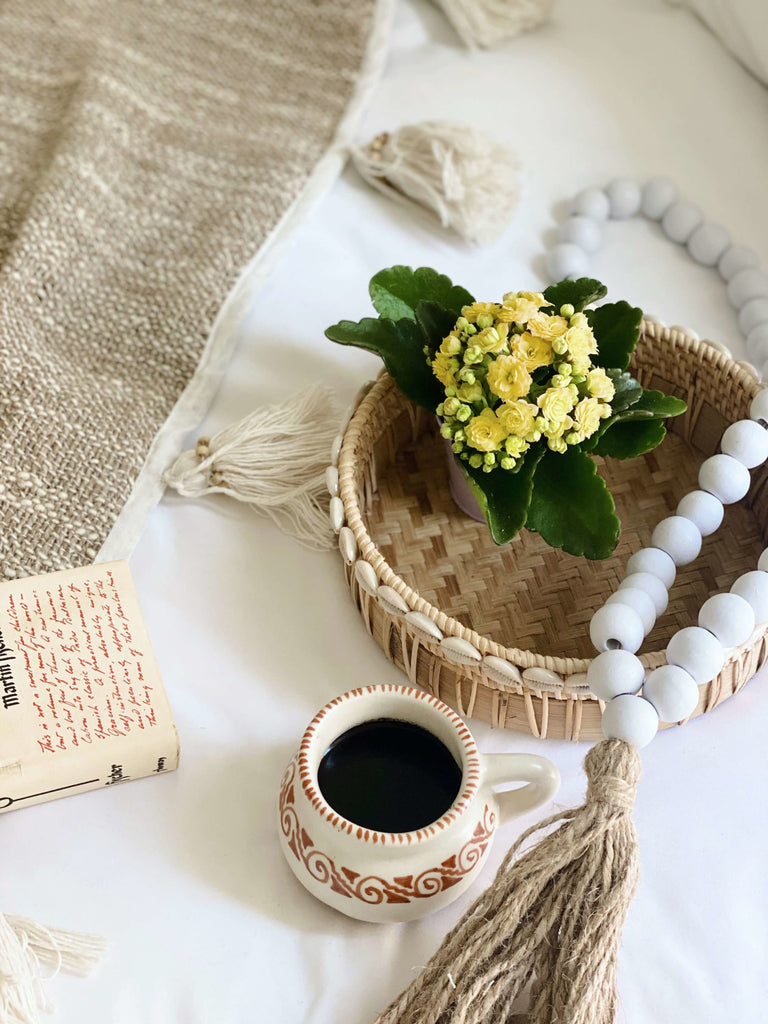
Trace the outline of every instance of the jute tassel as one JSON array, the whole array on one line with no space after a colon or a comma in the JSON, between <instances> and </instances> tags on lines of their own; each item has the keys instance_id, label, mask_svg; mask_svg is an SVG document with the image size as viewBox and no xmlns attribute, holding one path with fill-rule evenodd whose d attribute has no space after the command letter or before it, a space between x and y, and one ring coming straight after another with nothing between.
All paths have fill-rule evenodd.
<instances>
[{"instance_id":1,"label":"jute tassel","mask_svg":"<svg viewBox=\"0 0 768 1024\"><path fill-rule=\"evenodd\" d=\"M43 982L61 972L85 977L100 960L106 947L105 941L97 936L42 927L31 920L9 915L0 915L0 1024L38 1024L40 1012L50 1012L52 1007L45 995Z\"/></svg>"},{"instance_id":2,"label":"jute tassel","mask_svg":"<svg viewBox=\"0 0 768 1024\"><path fill-rule=\"evenodd\" d=\"M527 30L534 28L548 16L553 0L434 0L442 9L464 44L470 48L479 47L489 48L500 44Z\"/></svg>"},{"instance_id":3,"label":"jute tassel","mask_svg":"<svg viewBox=\"0 0 768 1024\"><path fill-rule=\"evenodd\" d=\"M281 530L309 548L323 550L334 546L328 515L329 498L325 478L333 440L338 430L339 419L331 389L316 386L280 404L257 411L209 438L200 438L195 450L182 453L165 473L165 482L183 496L197 496L213 493L221 493L249 504L257 511L270 517Z\"/></svg>"},{"instance_id":4,"label":"jute tassel","mask_svg":"<svg viewBox=\"0 0 768 1024\"><path fill-rule=\"evenodd\" d=\"M638 877L637 841L632 816L635 791L640 775L640 759L635 749L621 740L604 740L588 752L585 762L589 790L583 806L548 818L524 834L508 853L491 886L466 913L416 980L376 1021L382 1024L507 1024L530 985L530 1006L525 1015L526 1024L613 1024L616 1007L616 957L623 924ZM554 825L560 825L518 858L519 850L529 837Z\"/></svg>"},{"instance_id":5,"label":"jute tassel","mask_svg":"<svg viewBox=\"0 0 768 1024\"><path fill-rule=\"evenodd\" d=\"M503 233L517 205L519 197L519 164L515 155L492 138L469 126L445 122L424 122L379 135L368 146L351 150L352 159L359 173L372 186L397 201L411 206L415 203L435 212L443 226L451 228L468 241L483 244L491 243Z\"/></svg>"}]
</instances>

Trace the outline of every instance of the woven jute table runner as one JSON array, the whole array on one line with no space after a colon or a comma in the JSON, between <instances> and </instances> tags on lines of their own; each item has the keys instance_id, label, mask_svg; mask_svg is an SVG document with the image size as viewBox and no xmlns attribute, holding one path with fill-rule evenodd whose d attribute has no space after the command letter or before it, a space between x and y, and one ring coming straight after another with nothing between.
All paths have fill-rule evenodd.
<instances>
[{"instance_id":1,"label":"woven jute table runner","mask_svg":"<svg viewBox=\"0 0 768 1024\"><path fill-rule=\"evenodd\" d=\"M153 444L210 350L209 334L220 307L242 269L267 242L331 148L371 60L369 40L382 13L374 0L43 0L0 0L0 577L9 578L85 563L95 558L134 488Z\"/></svg>"}]
</instances>

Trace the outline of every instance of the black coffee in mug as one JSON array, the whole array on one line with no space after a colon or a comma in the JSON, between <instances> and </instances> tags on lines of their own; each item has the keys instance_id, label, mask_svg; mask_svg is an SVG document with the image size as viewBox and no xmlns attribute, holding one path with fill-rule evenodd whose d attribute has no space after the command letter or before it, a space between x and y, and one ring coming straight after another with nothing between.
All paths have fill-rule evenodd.
<instances>
[{"instance_id":1,"label":"black coffee in mug","mask_svg":"<svg viewBox=\"0 0 768 1024\"><path fill-rule=\"evenodd\" d=\"M365 828L383 832L403 832L419 830L437 820L450 808L461 787L462 771L447 747L429 731L413 723L393 719L383 718L365 722L348 730L333 741L322 757L318 771L319 788L326 802L342 817Z\"/></svg>"}]
</instances>

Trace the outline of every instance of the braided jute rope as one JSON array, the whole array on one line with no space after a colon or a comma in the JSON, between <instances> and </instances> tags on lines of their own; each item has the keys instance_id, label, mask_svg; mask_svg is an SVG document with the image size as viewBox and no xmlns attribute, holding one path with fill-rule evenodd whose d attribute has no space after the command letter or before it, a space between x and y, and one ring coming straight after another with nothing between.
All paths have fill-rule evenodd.
<instances>
[{"instance_id":1,"label":"braided jute rope","mask_svg":"<svg viewBox=\"0 0 768 1024\"><path fill-rule=\"evenodd\" d=\"M512 1010L530 986L530 1006L523 1019L529 1024L613 1024L616 1008L616 957L622 928L637 882L639 863L632 809L641 767L637 749L622 741L610 739L596 744L585 757L588 793L583 806L552 815L524 833L507 854L491 886L476 901L450 933L417 979L378 1018L376 1024L507 1024L516 1019ZM530 837L544 832L538 843L521 853Z\"/></svg>"}]
</instances>

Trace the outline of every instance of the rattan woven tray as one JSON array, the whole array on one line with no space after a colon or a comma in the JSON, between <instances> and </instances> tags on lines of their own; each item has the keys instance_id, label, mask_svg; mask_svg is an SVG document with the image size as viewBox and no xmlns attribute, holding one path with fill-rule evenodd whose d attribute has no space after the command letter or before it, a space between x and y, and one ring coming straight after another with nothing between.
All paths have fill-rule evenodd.
<instances>
[{"instance_id":1,"label":"rattan woven tray","mask_svg":"<svg viewBox=\"0 0 768 1024\"><path fill-rule=\"evenodd\" d=\"M689 412L673 421L665 442L651 454L628 462L608 460L601 467L615 498L623 532L615 554L605 561L589 562L548 547L536 534L525 530L509 545L497 548L484 525L458 511L449 494L444 448L431 418L406 401L385 374L364 397L345 430L338 462L340 496L345 524L339 538L351 594L372 637L414 683L432 692L465 716L536 735L586 740L599 738L601 705L588 691L585 674L592 654L588 633L590 617L620 583L629 554L649 543L653 528L695 484L700 462L716 451L724 426L745 416L759 385L750 373L712 347L685 334L645 322L632 369L642 384L684 397ZM752 489L744 502L727 508L724 525L705 542L697 562L678 571L668 607L639 652L648 669L663 664L665 643L678 628L695 624L699 607L714 592L726 590L739 574L754 569L759 555L768 543L768 468L754 472ZM699 715L738 691L768 658L768 640L763 629L730 655L719 677L700 688Z\"/></svg>"}]
</instances>

